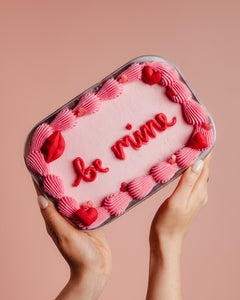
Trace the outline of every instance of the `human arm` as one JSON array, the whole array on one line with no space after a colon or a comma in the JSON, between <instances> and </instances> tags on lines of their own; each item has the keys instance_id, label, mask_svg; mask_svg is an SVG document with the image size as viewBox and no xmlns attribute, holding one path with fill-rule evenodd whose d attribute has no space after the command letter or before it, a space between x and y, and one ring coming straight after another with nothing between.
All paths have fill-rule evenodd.
<instances>
[{"instance_id":1,"label":"human arm","mask_svg":"<svg viewBox=\"0 0 240 300\"><path fill-rule=\"evenodd\" d=\"M53 203L44 197L43 196L36 186L35 186L38 196L38 201L46 226L47 231L50 236L56 245L60 252L67 262L70 268L70 278L68 282L56 299L57 300L94 300L98 299L110 276L112 268L111 250L107 242L103 231L99 230L84 232L74 227L74 226L58 213Z\"/></svg>"},{"instance_id":2,"label":"human arm","mask_svg":"<svg viewBox=\"0 0 240 300\"><path fill-rule=\"evenodd\" d=\"M173 194L167 199L163 203L158 210L154 218L151 226L149 239L150 247L150 256L149 275L148 288L146 300L182 300L181 275L181 257L183 241L192 223L201 209L207 202L208 198L207 185L212 154L211 152L203 161L199 161L189 168L186 171L182 176Z\"/></svg>"}]
</instances>

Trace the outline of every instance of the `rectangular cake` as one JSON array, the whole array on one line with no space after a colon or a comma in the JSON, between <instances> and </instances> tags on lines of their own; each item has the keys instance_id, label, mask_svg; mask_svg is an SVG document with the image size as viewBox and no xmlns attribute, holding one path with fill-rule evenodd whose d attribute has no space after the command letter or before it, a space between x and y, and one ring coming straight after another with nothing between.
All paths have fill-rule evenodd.
<instances>
[{"instance_id":1,"label":"rectangular cake","mask_svg":"<svg viewBox=\"0 0 240 300\"><path fill-rule=\"evenodd\" d=\"M92 230L103 226L121 215L154 193L172 180L176 178L188 167L198 159L206 156L214 145L216 136L214 123L207 110L201 103L181 73L172 63L161 57L153 56L143 56L132 60L112 73L97 84L85 91L52 114L37 124L28 136L25 147L25 161L35 181L43 193L53 201L61 214L67 218L82 230Z\"/></svg>"}]
</instances>

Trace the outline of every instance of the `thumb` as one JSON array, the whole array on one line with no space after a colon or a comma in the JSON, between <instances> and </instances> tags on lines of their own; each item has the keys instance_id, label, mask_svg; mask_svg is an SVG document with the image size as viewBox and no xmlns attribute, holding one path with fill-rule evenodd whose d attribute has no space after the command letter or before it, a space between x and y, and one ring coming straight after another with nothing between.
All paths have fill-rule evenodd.
<instances>
[{"instance_id":1,"label":"thumb","mask_svg":"<svg viewBox=\"0 0 240 300\"><path fill-rule=\"evenodd\" d=\"M34 182L34 184L37 194L37 198L41 213L45 221L48 232L50 231L48 230L54 231L57 236L66 236L69 234L69 230L73 228L73 227L57 210L55 206L50 200L43 196L39 189L38 188Z\"/></svg>"},{"instance_id":2,"label":"thumb","mask_svg":"<svg viewBox=\"0 0 240 300\"><path fill-rule=\"evenodd\" d=\"M187 201L193 189L196 182L200 175L204 165L204 161L202 160L197 160L193 165L186 170L180 179L177 186L172 195L170 198L173 199L179 199L178 203L183 201L183 202Z\"/></svg>"}]
</instances>

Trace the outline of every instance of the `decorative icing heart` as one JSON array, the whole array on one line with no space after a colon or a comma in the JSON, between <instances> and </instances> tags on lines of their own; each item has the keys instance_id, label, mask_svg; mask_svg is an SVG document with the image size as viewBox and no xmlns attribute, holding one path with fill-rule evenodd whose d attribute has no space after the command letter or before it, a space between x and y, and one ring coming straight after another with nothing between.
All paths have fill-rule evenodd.
<instances>
[{"instance_id":1,"label":"decorative icing heart","mask_svg":"<svg viewBox=\"0 0 240 300\"><path fill-rule=\"evenodd\" d=\"M174 154L166 161L170 164L175 164L177 159L175 154Z\"/></svg>"},{"instance_id":2,"label":"decorative icing heart","mask_svg":"<svg viewBox=\"0 0 240 300\"><path fill-rule=\"evenodd\" d=\"M97 218L98 217L98 213L96 209L92 207L87 210L81 208L76 211L76 215L80 218L80 220L88 226L92 224Z\"/></svg>"},{"instance_id":3,"label":"decorative icing heart","mask_svg":"<svg viewBox=\"0 0 240 300\"><path fill-rule=\"evenodd\" d=\"M210 123L204 122L202 125L203 128L207 130L211 130L213 126L212 123Z\"/></svg>"},{"instance_id":4,"label":"decorative icing heart","mask_svg":"<svg viewBox=\"0 0 240 300\"><path fill-rule=\"evenodd\" d=\"M127 75L123 74L124 75L120 75L122 76L118 78L118 82L121 83L125 83L129 80L128 79Z\"/></svg>"},{"instance_id":5,"label":"decorative icing heart","mask_svg":"<svg viewBox=\"0 0 240 300\"><path fill-rule=\"evenodd\" d=\"M92 201L86 201L88 202L84 202L81 206L81 208L85 209L86 210L92 207L93 205Z\"/></svg>"},{"instance_id":6,"label":"decorative icing heart","mask_svg":"<svg viewBox=\"0 0 240 300\"><path fill-rule=\"evenodd\" d=\"M160 82L161 80L161 73L157 71L155 71L149 66L145 66L142 71L142 78L144 82L150 85L152 85Z\"/></svg>"},{"instance_id":7,"label":"decorative icing heart","mask_svg":"<svg viewBox=\"0 0 240 300\"><path fill-rule=\"evenodd\" d=\"M77 117L81 117L85 115L87 112L87 110L83 108L80 107L80 108L75 111L75 113Z\"/></svg>"},{"instance_id":8,"label":"decorative icing heart","mask_svg":"<svg viewBox=\"0 0 240 300\"><path fill-rule=\"evenodd\" d=\"M123 182L122 181L120 191L125 192L127 190L128 184L129 183Z\"/></svg>"},{"instance_id":9,"label":"decorative icing heart","mask_svg":"<svg viewBox=\"0 0 240 300\"><path fill-rule=\"evenodd\" d=\"M41 150L42 150L44 157L46 162L49 163L55 160L61 156L64 151L65 147L65 142L63 137L60 131L55 131L53 134L46 139Z\"/></svg>"},{"instance_id":10,"label":"decorative icing heart","mask_svg":"<svg viewBox=\"0 0 240 300\"><path fill-rule=\"evenodd\" d=\"M207 147L208 145L207 139L205 135L203 133L199 132L197 132L190 140L189 144L190 146L191 147L195 149L202 149Z\"/></svg>"}]
</instances>

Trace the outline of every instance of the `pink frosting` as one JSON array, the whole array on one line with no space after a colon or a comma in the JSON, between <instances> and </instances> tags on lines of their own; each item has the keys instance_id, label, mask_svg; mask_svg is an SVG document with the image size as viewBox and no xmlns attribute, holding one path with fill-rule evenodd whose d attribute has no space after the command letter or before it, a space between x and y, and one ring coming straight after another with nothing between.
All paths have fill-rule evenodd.
<instances>
[{"instance_id":1,"label":"pink frosting","mask_svg":"<svg viewBox=\"0 0 240 300\"><path fill-rule=\"evenodd\" d=\"M172 86L175 82L175 81L179 80L179 76L176 70L171 66L163 62L158 62L154 61L152 62L144 64L147 65L151 66L154 71L157 71L161 73L161 79L160 84L164 86Z\"/></svg>"},{"instance_id":2,"label":"pink frosting","mask_svg":"<svg viewBox=\"0 0 240 300\"><path fill-rule=\"evenodd\" d=\"M156 166L152 167L151 172L152 175L155 181L159 183L164 183L171 179L175 173L179 168L177 164L176 163L172 164L169 163L165 161L158 163Z\"/></svg>"},{"instance_id":3,"label":"pink frosting","mask_svg":"<svg viewBox=\"0 0 240 300\"><path fill-rule=\"evenodd\" d=\"M81 118L75 128L62 132L66 144L66 148L61 157L50 164L50 173L60 176L64 183L65 194L72 197L77 200L79 204L91 199L94 207L102 206L102 200L110 193L117 193L122 182L129 182L136 178L148 174L151 167L160 161L164 161L172 154L186 145L194 128L186 122L183 115L181 106L169 100L166 94L166 88L158 84L151 86L147 85L140 80L127 84L121 84L124 88L124 92L117 100L102 102L101 110L98 113ZM153 139L137 151L129 147L125 149L127 156L126 161L120 161L116 159L111 150L110 146L114 144L118 139L126 134L126 126L130 121L133 126L132 131L136 130L148 120L154 117L157 112L164 112L170 121L174 116L178 116L176 125L159 134L157 138ZM76 176L74 169L71 163L77 156L81 156L84 160L87 167L97 158L101 159L104 167L110 167L110 172L102 174L98 173L96 180L90 183L82 181L78 188L72 186ZM101 124L101 127L96 128L96 124Z\"/></svg>"},{"instance_id":4,"label":"pink frosting","mask_svg":"<svg viewBox=\"0 0 240 300\"><path fill-rule=\"evenodd\" d=\"M27 158L28 165L34 171L45 177L43 180L44 190L58 200L58 209L65 216L69 217L83 229L95 228L109 218L111 214L118 216L124 212L133 198L142 199L149 193L157 182L163 183L168 181L180 167L187 167L195 161L201 151L184 146L188 141L185 136L177 137L186 132L182 124L175 135L173 130L161 135L161 140L156 140L155 149L152 145L154 141L146 147L147 152L141 149L140 163L135 158L139 155L134 151L133 167L124 169L105 150L106 145L112 145L116 138L116 133L123 130L122 126L133 119L135 126L140 126L145 119L159 109L159 99L161 99L161 109L167 112L170 116L175 114L175 107L177 107L179 119L177 124L180 125L181 118L185 126L190 126L187 130L192 132L192 125L202 125L207 119L207 113L197 102L190 100L192 95L187 86L180 81L177 71L171 66L165 63L153 62L140 64L134 64L120 74L116 81L112 78L106 81L96 95L91 93L83 95L74 110L65 109L59 112L50 125L46 124L39 125L34 134L31 145L31 152ZM131 181L128 185L128 191L112 194L104 199L104 206L99 206L99 201L105 197L105 191L103 196L99 196L99 192L93 187L92 189L99 199L94 199L95 195L85 196L85 189L88 193L86 182L82 182L81 190L76 190L72 195L72 177L76 176L68 162L78 155L89 157L89 162L96 157L96 151L100 153L106 166L115 167L118 171L114 178L110 177L109 181L115 187L122 180ZM59 164L61 178L55 175L48 175L49 171L40 150L45 140L56 130L63 131L75 127L69 136L67 130L65 138L70 138L70 141L74 140L74 130L78 128L78 141L74 142L75 148L68 149L57 162L51 163L51 173L58 174L52 167ZM89 226L82 223L75 213L80 206L78 202L85 198L94 200L98 214L97 220ZM142 75L141 72L144 65L149 65L156 71L161 73L161 80L160 85L167 86L167 93L171 100L166 95L166 89L158 85L152 86L145 85L140 79ZM126 86L126 95L120 96L121 100L114 104L114 109L106 105L106 111L101 111L94 120L81 118L81 127L76 126L78 122L77 111L82 108L83 113L92 114L98 111L103 100L115 99L121 95L123 90ZM201 132L207 137L209 147L213 142L213 131L197 126L194 133ZM151 168L151 174L136 178L140 174L146 174L156 161L164 159L181 147L176 153L176 158L161 162ZM102 124L105 132L103 144L98 131L92 131L97 123ZM91 184L99 187L100 192L104 191L98 186L104 186L101 182L101 178L99 174L98 181ZM64 194L63 182L66 183L66 193L69 197ZM140 107L138 115L135 113L136 105ZM131 85L124 85L124 83L137 81ZM111 185L106 185L109 190L114 190ZM144 169L138 168L143 161ZM179 102L184 107L174 105ZM186 117L184 121L181 109ZM128 169L134 169L134 175ZM162 155L159 159L158 151ZM132 166L130 161L127 166ZM85 131L86 135L80 135ZM110 120L109 115L114 117ZM144 93L141 92L144 86ZM182 144L178 145L180 140Z\"/></svg>"},{"instance_id":5,"label":"pink frosting","mask_svg":"<svg viewBox=\"0 0 240 300\"><path fill-rule=\"evenodd\" d=\"M69 217L67 218L72 218L73 214L79 209L79 206L77 202L73 197L64 197L60 199L59 198L58 205L58 209L60 213L64 216Z\"/></svg>"},{"instance_id":6,"label":"pink frosting","mask_svg":"<svg viewBox=\"0 0 240 300\"><path fill-rule=\"evenodd\" d=\"M183 83L179 81L177 82L175 82L172 86L167 88L167 94L170 96L171 100L177 103L181 103L181 104L185 102L190 99L192 95L190 91L187 86Z\"/></svg>"},{"instance_id":7,"label":"pink frosting","mask_svg":"<svg viewBox=\"0 0 240 300\"><path fill-rule=\"evenodd\" d=\"M39 174L42 176L46 176L48 174L49 170L48 166L45 161L43 154L39 151L32 151L27 157L27 165L28 165L30 169Z\"/></svg>"},{"instance_id":8,"label":"pink frosting","mask_svg":"<svg viewBox=\"0 0 240 300\"><path fill-rule=\"evenodd\" d=\"M76 112L81 108L85 110L86 110L86 114L92 114L98 112L100 108L101 104L101 102L99 98L96 94L90 93L86 93L88 94L84 94L80 99L78 105L74 108L73 112Z\"/></svg>"},{"instance_id":9,"label":"pink frosting","mask_svg":"<svg viewBox=\"0 0 240 300\"><path fill-rule=\"evenodd\" d=\"M112 78L108 80L107 80L97 94L100 99L103 100L108 100L113 99L120 96L122 94L123 90L123 86L116 80Z\"/></svg>"},{"instance_id":10,"label":"pink frosting","mask_svg":"<svg viewBox=\"0 0 240 300\"><path fill-rule=\"evenodd\" d=\"M135 179L130 182L128 186L128 190L130 194L133 198L140 199L144 197L151 191L155 184L155 182L152 176L153 175L147 175Z\"/></svg>"},{"instance_id":11,"label":"pink frosting","mask_svg":"<svg viewBox=\"0 0 240 300\"><path fill-rule=\"evenodd\" d=\"M122 83L127 82L132 82L141 78L142 74L142 67L144 66L137 64L132 64L130 67L120 74L120 75L117 80ZM121 82L121 79L123 79L123 82Z\"/></svg>"},{"instance_id":12,"label":"pink frosting","mask_svg":"<svg viewBox=\"0 0 240 300\"><path fill-rule=\"evenodd\" d=\"M178 165L183 168L186 168L193 164L196 159L200 153L201 152L197 149L195 149L188 147L184 147L176 152L177 162Z\"/></svg>"},{"instance_id":13,"label":"pink frosting","mask_svg":"<svg viewBox=\"0 0 240 300\"><path fill-rule=\"evenodd\" d=\"M204 128L200 126L196 126L196 127L193 133L193 136L199 132L200 132L205 136L207 140L207 144L208 144L206 148L199 149L201 150L199 151L203 151L209 148L210 148L213 143L213 133L212 129L208 130L207 130Z\"/></svg>"},{"instance_id":14,"label":"pink frosting","mask_svg":"<svg viewBox=\"0 0 240 300\"><path fill-rule=\"evenodd\" d=\"M64 188L62 180L57 176L55 175L47 175L44 179L43 183L45 192L46 192L53 197L57 199L59 199L63 197L64 195Z\"/></svg>"},{"instance_id":15,"label":"pink frosting","mask_svg":"<svg viewBox=\"0 0 240 300\"><path fill-rule=\"evenodd\" d=\"M112 194L108 196L104 199L104 205L108 210L111 214L117 215L117 216L123 213L132 199L128 192L121 192L113 194Z\"/></svg>"},{"instance_id":16,"label":"pink frosting","mask_svg":"<svg viewBox=\"0 0 240 300\"><path fill-rule=\"evenodd\" d=\"M45 141L53 132L53 128L46 123L44 123L37 127L33 135L31 143L30 152L35 151L40 151L40 150L43 145Z\"/></svg>"},{"instance_id":17,"label":"pink frosting","mask_svg":"<svg viewBox=\"0 0 240 300\"><path fill-rule=\"evenodd\" d=\"M208 116L206 112L202 106L200 104L193 100L189 100L189 101L183 103L182 108L187 122L192 125L200 125L205 122L207 121Z\"/></svg>"},{"instance_id":18,"label":"pink frosting","mask_svg":"<svg viewBox=\"0 0 240 300\"><path fill-rule=\"evenodd\" d=\"M74 127L77 125L78 121L77 117L75 115L72 110L67 109L63 109L65 110L60 111L55 118L50 124L52 128L56 131L62 131L73 128Z\"/></svg>"}]
</instances>

